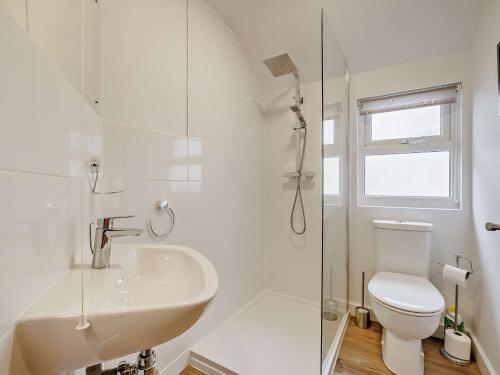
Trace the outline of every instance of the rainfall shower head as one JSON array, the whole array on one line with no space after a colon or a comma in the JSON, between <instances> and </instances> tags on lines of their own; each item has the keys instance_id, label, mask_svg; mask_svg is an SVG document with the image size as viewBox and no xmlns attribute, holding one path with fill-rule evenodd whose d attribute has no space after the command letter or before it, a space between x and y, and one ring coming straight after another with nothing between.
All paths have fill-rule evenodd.
<instances>
[{"instance_id":1,"label":"rainfall shower head","mask_svg":"<svg viewBox=\"0 0 500 375\"><path fill-rule=\"evenodd\" d=\"M283 53L283 54L269 58L270 59L263 60L263 62L269 70L274 77L279 77L287 75L292 74L299 80L298 70L295 64L288 53Z\"/></svg>"},{"instance_id":2,"label":"rainfall shower head","mask_svg":"<svg viewBox=\"0 0 500 375\"><path fill-rule=\"evenodd\" d=\"M264 64L269 70L274 77L281 77L286 75L293 74L295 78L296 82L296 93L295 100L297 105L304 103L300 91L300 79L297 67L288 53L283 53L283 54L272 57L263 61Z\"/></svg>"},{"instance_id":3,"label":"rainfall shower head","mask_svg":"<svg viewBox=\"0 0 500 375\"><path fill-rule=\"evenodd\" d=\"M300 80L297 67L288 53L284 53L270 58L262 61L274 77L279 77L291 74L293 74L296 80L296 94L294 97L296 104L290 108L296 115L300 123L300 127L296 127L295 129L304 129L307 125L305 119L301 111L301 104L303 103L303 99L300 92Z\"/></svg>"}]
</instances>

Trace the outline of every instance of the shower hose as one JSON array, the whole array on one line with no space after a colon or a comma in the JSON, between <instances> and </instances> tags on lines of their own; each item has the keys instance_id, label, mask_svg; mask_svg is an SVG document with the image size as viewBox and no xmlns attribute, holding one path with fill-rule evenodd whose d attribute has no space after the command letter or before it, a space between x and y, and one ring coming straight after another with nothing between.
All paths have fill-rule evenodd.
<instances>
[{"instance_id":1,"label":"shower hose","mask_svg":"<svg viewBox=\"0 0 500 375\"><path fill-rule=\"evenodd\" d=\"M290 218L290 222L291 228L295 234L299 235L303 235L305 233L307 225L301 188L301 184L303 167L304 162L307 139L307 127L303 127L304 131L304 140L303 140L298 171L296 190L292 208ZM302 229L298 229L295 227L294 218L296 209L300 209L303 223ZM300 129L295 130L300 132Z\"/></svg>"}]
</instances>

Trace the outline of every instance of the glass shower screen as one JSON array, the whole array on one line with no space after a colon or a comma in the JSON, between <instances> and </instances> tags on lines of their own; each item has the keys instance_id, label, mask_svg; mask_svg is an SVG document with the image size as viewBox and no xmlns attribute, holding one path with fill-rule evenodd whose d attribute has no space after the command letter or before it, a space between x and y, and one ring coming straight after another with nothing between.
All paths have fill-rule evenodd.
<instances>
[{"instance_id":1,"label":"glass shower screen","mask_svg":"<svg viewBox=\"0 0 500 375\"><path fill-rule=\"evenodd\" d=\"M328 16L328 9L323 9L322 14L322 140L323 145L322 160L322 195L323 203L322 208L323 214L322 237L322 293L321 322L322 331L321 344L322 374L329 374L334 359L340 347L340 343L345 327L348 322L347 287L348 218L349 206L348 175L349 171L348 148L349 81L349 76L347 64L336 38Z\"/></svg>"}]
</instances>

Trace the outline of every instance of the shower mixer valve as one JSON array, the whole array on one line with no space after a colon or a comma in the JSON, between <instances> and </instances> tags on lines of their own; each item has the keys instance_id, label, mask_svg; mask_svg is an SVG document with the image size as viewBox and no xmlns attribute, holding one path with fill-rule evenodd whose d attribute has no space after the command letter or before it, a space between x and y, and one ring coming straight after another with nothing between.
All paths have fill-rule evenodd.
<instances>
[{"instance_id":1,"label":"shower mixer valve","mask_svg":"<svg viewBox=\"0 0 500 375\"><path fill-rule=\"evenodd\" d=\"M283 174L283 176L290 179L291 180L295 180L299 178L299 175L305 178L308 182L313 180L314 176L315 176L315 172L310 170L308 170L299 174L299 172L295 171L287 172Z\"/></svg>"}]
</instances>

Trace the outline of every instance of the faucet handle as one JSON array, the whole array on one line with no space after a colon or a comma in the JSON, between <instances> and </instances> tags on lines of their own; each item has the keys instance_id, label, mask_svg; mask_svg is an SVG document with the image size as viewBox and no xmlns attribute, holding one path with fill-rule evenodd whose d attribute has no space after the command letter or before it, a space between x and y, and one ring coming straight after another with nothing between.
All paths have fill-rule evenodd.
<instances>
[{"instance_id":1,"label":"faucet handle","mask_svg":"<svg viewBox=\"0 0 500 375\"><path fill-rule=\"evenodd\" d=\"M136 216L134 215L128 215L124 216L117 216L98 218L97 221L97 227L101 229L111 229L113 228L114 220L117 219L123 219L132 218Z\"/></svg>"}]
</instances>

